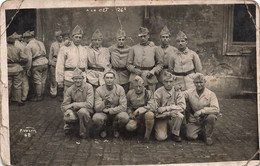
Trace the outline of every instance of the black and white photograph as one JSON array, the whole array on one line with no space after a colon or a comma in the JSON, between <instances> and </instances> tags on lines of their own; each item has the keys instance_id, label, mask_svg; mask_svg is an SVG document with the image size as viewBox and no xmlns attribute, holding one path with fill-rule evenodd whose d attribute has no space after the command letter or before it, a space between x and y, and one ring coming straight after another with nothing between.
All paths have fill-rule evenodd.
<instances>
[{"instance_id":1,"label":"black and white photograph","mask_svg":"<svg viewBox=\"0 0 260 166\"><path fill-rule=\"evenodd\" d=\"M3 165L43 166L48 165L58 166L105 165L223 165L259 165L259 147L258 100L259 58L259 7L257 2L244 0L226 1L126 1L48 0L44 1L20 0L5 1L1 7L1 146L1 156Z\"/></svg>"}]
</instances>

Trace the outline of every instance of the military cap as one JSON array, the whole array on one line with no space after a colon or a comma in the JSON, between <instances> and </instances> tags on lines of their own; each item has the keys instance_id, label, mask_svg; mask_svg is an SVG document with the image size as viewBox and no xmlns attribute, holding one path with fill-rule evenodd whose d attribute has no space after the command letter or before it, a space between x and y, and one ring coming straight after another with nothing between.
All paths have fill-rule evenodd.
<instances>
[{"instance_id":1,"label":"military cap","mask_svg":"<svg viewBox=\"0 0 260 166\"><path fill-rule=\"evenodd\" d=\"M144 84L144 83L143 79L139 76L138 75L132 80L134 81L132 81L134 85L138 84L136 85Z\"/></svg>"},{"instance_id":2,"label":"military cap","mask_svg":"<svg viewBox=\"0 0 260 166\"><path fill-rule=\"evenodd\" d=\"M131 131L133 131L137 129L137 125L136 121L132 120L130 120L126 126L126 130Z\"/></svg>"},{"instance_id":3,"label":"military cap","mask_svg":"<svg viewBox=\"0 0 260 166\"><path fill-rule=\"evenodd\" d=\"M35 31L30 31L30 34L33 36L35 36Z\"/></svg>"},{"instance_id":4,"label":"military cap","mask_svg":"<svg viewBox=\"0 0 260 166\"><path fill-rule=\"evenodd\" d=\"M176 77L169 72L168 71L164 71L163 74L163 80L168 80L173 78L175 81Z\"/></svg>"},{"instance_id":5,"label":"military cap","mask_svg":"<svg viewBox=\"0 0 260 166\"><path fill-rule=\"evenodd\" d=\"M92 36L92 39L103 39L103 35L100 31L99 29L96 29Z\"/></svg>"},{"instance_id":6,"label":"military cap","mask_svg":"<svg viewBox=\"0 0 260 166\"><path fill-rule=\"evenodd\" d=\"M13 42L11 43L15 42L15 37L13 33L11 36L10 34L7 38L7 42Z\"/></svg>"},{"instance_id":7,"label":"military cap","mask_svg":"<svg viewBox=\"0 0 260 166\"><path fill-rule=\"evenodd\" d=\"M148 35L149 31L148 29L144 27L140 27L139 30L139 32L138 36Z\"/></svg>"},{"instance_id":8,"label":"military cap","mask_svg":"<svg viewBox=\"0 0 260 166\"><path fill-rule=\"evenodd\" d=\"M193 81L198 80L202 81L206 81L205 76L201 73L196 73L193 78Z\"/></svg>"},{"instance_id":9,"label":"military cap","mask_svg":"<svg viewBox=\"0 0 260 166\"><path fill-rule=\"evenodd\" d=\"M104 78L106 74L110 73L114 75L115 78L115 72L111 69L107 69L109 70L105 70L104 73Z\"/></svg>"},{"instance_id":10,"label":"military cap","mask_svg":"<svg viewBox=\"0 0 260 166\"><path fill-rule=\"evenodd\" d=\"M55 36L57 37L62 35L62 31L58 30L60 31L55 31Z\"/></svg>"},{"instance_id":11,"label":"military cap","mask_svg":"<svg viewBox=\"0 0 260 166\"><path fill-rule=\"evenodd\" d=\"M126 37L126 32L122 29L118 29L117 34L116 32L116 36L117 38L122 37Z\"/></svg>"},{"instance_id":12,"label":"military cap","mask_svg":"<svg viewBox=\"0 0 260 166\"><path fill-rule=\"evenodd\" d=\"M83 77L82 72L82 70L81 70L77 67L73 72L72 78L77 77Z\"/></svg>"},{"instance_id":13,"label":"military cap","mask_svg":"<svg viewBox=\"0 0 260 166\"><path fill-rule=\"evenodd\" d=\"M176 37L176 39L183 39L187 40L187 37L185 33L181 31L179 31Z\"/></svg>"},{"instance_id":14,"label":"military cap","mask_svg":"<svg viewBox=\"0 0 260 166\"><path fill-rule=\"evenodd\" d=\"M23 37L32 37L32 35L30 31L25 31L27 32L23 33Z\"/></svg>"},{"instance_id":15,"label":"military cap","mask_svg":"<svg viewBox=\"0 0 260 166\"><path fill-rule=\"evenodd\" d=\"M169 29L168 30L167 26L164 26L160 33L160 36L165 35L171 35Z\"/></svg>"},{"instance_id":16,"label":"military cap","mask_svg":"<svg viewBox=\"0 0 260 166\"><path fill-rule=\"evenodd\" d=\"M23 36L21 35L20 35L15 32L12 34L15 39L18 39Z\"/></svg>"},{"instance_id":17,"label":"military cap","mask_svg":"<svg viewBox=\"0 0 260 166\"><path fill-rule=\"evenodd\" d=\"M79 25L76 25L74 29L72 31L72 35L71 33L72 36L78 34L83 35L83 31Z\"/></svg>"}]
</instances>

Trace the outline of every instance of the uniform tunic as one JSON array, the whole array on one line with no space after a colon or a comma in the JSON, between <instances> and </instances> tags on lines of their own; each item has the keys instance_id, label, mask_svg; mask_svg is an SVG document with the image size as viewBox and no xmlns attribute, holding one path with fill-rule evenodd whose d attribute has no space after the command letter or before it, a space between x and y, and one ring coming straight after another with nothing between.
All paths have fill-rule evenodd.
<instances>
[{"instance_id":1,"label":"uniform tunic","mask_svg":"<svg viewBox=\"0 0 260 166\"><path fill-rule=\"evenodd\" d=\"M202 68L201 62L199 56L193 51L187 48L182 52L180 51L179 50L173 54L174 55L170 57L169 62L169 69L173 74L177 76L177 80L175 84L176 85L178 84L182 86L182 90L186 90L192 88L194 88L193 80L194 72L201 72ZM184 76L179 76L174 73L186 73L189 72L191 73Z\"/></svg>"},{"instance_id":2,"label":"uniform tunic","mask_svg":"<svg viewBox=\"0 0 260 166\"><path fill-rule=\"evenodd\" d=\"M157 74L160 72L163 66L162 58L161 57L155 50L156 50L156 46L146 45L136 44L138 45L135 45L130 49L128 58L127 67L130 72L131 72L129 80L131 82L135 77L136 76L135 69L139 68L144 69L142 74L141 76L144 81L144 84L145 86L149 84L156 84L158 81L155 75L149 79L146 77L148 72L151 71Z\"/></svg>"},{"instance_id":3,"label":"uniform tunic","mask_svg":"<svg viewBox=\"0 0 260 166\"><path fill-rule=\"evenodd\" d=\"M91 47L87 47L88 52L87 63L89 69L86 71L88 81L93 85L97 85L96 86L105 84L104 83L103 76L104 72L103 71L109 68L111 68L110 60L110 56L109 49L107 48L102 47L97 50Z\"/></svg>"},{"instance_id":4,"label":"uniform tunic","mask_svg":"<svg viewBox=\"0 0 260 166\"><path fill-rule=\"evenodd\" d=\"M72 78L73 74L73 70L77 67L81 69L86 71L87 69L87 56L88 54L86 49L82 46L81 45L77 46L72 42L71 42L70 46L66 47L66 46L61 47L58 56L56 66L56 82L57 80L58 84L62 84L65 82L63 81L73 82Z\"/></svg>"},{"instance_id":5,"label":"uniform tunic","mask_svg":"<svg viewBox=\"0 0 260 166\"><path fill-rule=\"evenodd\" d=\"M170 57L175 53L178 49L172 46L168 45L167 47L163 48L162 46L158 46L156 49L156 50L161 57L162 57L163 61L163 68L161 72L160 71L159 75L158 79L161 84L163 81L163 72L168 70L168 66Z\"/></svg>"},{"instance_id":6,"label":"uniform tunic","mask_svg":"<svg viewBox=\"0 0 260 166\"><path fill-rule=\"evenodd\" d=\"M27 45L27 47L31 50L32 56L32 66L36 66L49 64L48 63L48 62L47 58L41 55L43 52L44 56L46 54L46 50L44 44L42 42L35 39L32 39Z\"/></svg>"},{"instance_id":7,"label":"uniform tunic","mask_svg":"<svg viewBox=\"0 0 260 166\"><path fill-rule=\"evenodd\" d=\"M127 84L129 80L130 73L127 69L126 67L127 63L128 56L130 47L128 46L127 46L124 48L118 48L117 45L114 45L109 48L109 49L111 57L111 62L112 68L116 71L117 77L117 83L120 85Z\"/></svg>"}]
</instances>

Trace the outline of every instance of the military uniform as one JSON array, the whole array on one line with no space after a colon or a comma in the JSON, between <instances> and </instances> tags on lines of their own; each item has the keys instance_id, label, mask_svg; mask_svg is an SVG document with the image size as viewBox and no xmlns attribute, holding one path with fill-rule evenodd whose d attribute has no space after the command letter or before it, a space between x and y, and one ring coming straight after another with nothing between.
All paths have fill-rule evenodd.
<instances>
[{"instance_id":1,"label":"military uniform","mask_svg":"<svg viewBox=\"0 0 260 166\"><path fill-rule=\"evenodd\" d=\"M52 43L50 49L49 58L49 62L51 74L51 80L50 89L50 93L52 96L56 96L57 94L57 84L55 76L56 67L57 57L60 49L62 45L62 42L61 42L56 41ZM62 32L61 31L57 31L56 33L55 31L55 35L56 37L61 35Z\"/></svg>"},{"instance_id":2,"label":"military uniform","mask_svg":"<svg viewBox=\"0 0 260 166\"><path fill-rule=\"evenodd\" d=\"M201 62L199 56L193 51L187 48L183 51L177 50L178 51L174 52L173 56L170 57L169 62L169 69L177 78L177 82L176 80L175 85L181 85L183 91L191 88L194 88L193 79L195 73L197 72L201 72L202 68ZM187 39L186 35L182 32L180 31L177 36L177 38L182 39L182 38Z\"/></svg>"},{"instance_id":3,"label":"military uniform","mask_svg":"<svg viewBox=\"0 0 260 166\"><path fill-rule=\"evenodd\" d=\"M201 131L205 131L205 136L207 137L211 137L214 129L215 123L217 119L217 115L219 114L219 106L217 98L214 92L210 91L209 89L205 88L203 93L199 96L197 93L196 89L191 89L187 91L184 92L185 97L189 103L191 107L191 114L190 114L188 123L186 126L186 132L187 138L192 139L197 139L199 134ZM193 115L198 111L202 111L203 115L197 118Z\"/></svg>"},{"instance_id":4,"label":"military uniform","mask_svg":"<svg viewBox=\"0 0 260 166\"><path fill-rule=\"evenodd\" d=\"M156 102L157 106L157 110L155 126L155 137L156 139L161 141L167 139L167 123L169 124L171 132L173 135L179 137L180 133L180 128L184 117L182 113L185 110L186 106L185 99L182 93L180 92L175 91L173 87L170 91L166 90L164 86L156 90L154 94L154 98Z\"/></svg>"},{"instance_id":5,"label":"military uniform","mask_svg":"<svg viewBox=\"0 0 260 166\"><path fill-rule=\"evenodd\" d=\"M138 74L135 69L140 69L142 72L141 76L144 81L144 86L148 86L148 89L154 92L156 87L156 85L158 82L157 78L155 74L159 74L163 66L162 57L155 51L157 46L150 44L149 40L146 44L139 44L135 45L130 49L128 58L127 67L130 72L131 72L129 80L129 82L133 82L132 81ZM148 72L154 73L153 74L149 79L147 76ZM146 29L148 32L147 28L140 28L141 33L144 33L141 31L145 31L142 29Z\"/></svg>"},{"instance_id":6,"label":"military uniform","mask_svg":"<svg viewBox=\"0 0 260 166\"><path fill-rule=\"evenodd\" d=\"M64 131L72 129L71 123L74 123L79 121L79 125L80 127L79 132L80 136L84 138L88 136L89 136L89 123L91 120L91 116L94 112L93 113L94 97L94 93L93 88L90 84L83 81L81 87L77 87L74 83L71 87L69 87L64 95L64 99L62 105L61 104L61 109L64 114L64 120L65 122ZM81 71L81 70L77 68L74 70L73 77L79 76L82 76Z\"/></svg>"},{"instance_id":7,"label":"military uniform","mask_svg":"<svg viewBox=\"0 0 260 166\"><path fill-rule=\"evenodd\" d=\"M56 66L56 80L59 86L64 86L64 94L68 88L73 85L73 81L72 78L73 74L73 70L77 67L83 71L87 71L87 57L88 53L86 49L82 46L80 45L76 46L72 41L69 46L65 46L61 47L59 52L58 55ZM72 32L72 35L79 34L83 34L83 32L81 28L77 25ZM85 77L85 72L83 74Z\"/></svg>"},{"instance_id":8,"label":"military uniform","mask_svg":"<svg viewBox=\"0 0 260 166\"><path fill-rule=\"evenodd\" d=\"M22 73L22 101L26 101L27 99L28 94L29 90L29 84L28 77L27 73L30 69L29 65L31 64L30 61L31 61L29 56L27 55L25 49L26 51L26 46L27 44L20 42L18 39L22 37L22 35L20 35L15 32L14 34L15 40L16 38L14 45L15 46L20 49L21 49L21 50L26 56L27 62L22 65L23 69L24 69Z\"/></svg>"},{"instance_id":9,"label":"military uniform","mask_svg":"<svg viewBox=\"0 0 260 166\"><path fill-rule=\"evenodd\" d=\"M36 94L37 95L36 99L37 101L42 99L42 96L44 92L45 88L46 81L47 75L48 63L48 59L44 56L46 55L46 51L44 45L41 41L39 41L34 38L33 39L34 33L35 32L30 32L31 34L31 39L27 45L27 46L31 52L32 58L32 66L31 70L32 70L33 83L35 84Z\"/></svg>"},{"instance_id":10,"label":"military uniform","mask_svg":"<svg viewBox=\"0 0 260 166\"><path fill-rule=\"evenodd\" d=\"M87 59L88 69L86 73L88 82L92 84L94 87L94 88L100 85L103 85L104 83L103 77L104 75L104 71L110 68L111 68L110 60L110 56L109 49L104 47L94 48L93 46L89 46L88 48L87 46L88 54L88 55ZM99 30L97 29L94 33L92 37L92 39L103 39L103 36Z\"/></svg>"},{"instance_id":11,"label":"military uniform","mask_svg":"<svg viewBox=\"0 0 260 166\"><path fill-rule=\"evenodd\" d=\"M96 131L99 132L99 131L103 131L105 130L107 125L112 122L113 127L114 131L118 131L118 127L122 128L126 125L129 120L129 117L126 111L127 106L127 102L124 90L121 86L117 84L113 85L113 89L110 91L108 91L106 85L104 84L97 88L95 92L95 110L96 112L93 117L93 121L95 125L97 125ZM104 114L103 110L108 108L109 112ZM108 95L111 99L111 101L105 99Z\"/></svg>"},{"instance_id":12,"label":"military uniform","mask_svg":"<svg viewBox=\"0 0 260 166\"><path fill-rule=\"evenodd\" d=\"M143 93L137 94L135 91L135 89L131 89L127 94L127 105L128 103L127 111L129 115L130 119L130 120L126 126L127 131L133 131L137 129L137 125L144 122L145 124L146 131L145 132L144 139L149 140L153 127L154 123L154 114L156 110L155 102L153 97L153 93L151 91L144 88L142 92ZM143 81L141 77L137 76L134 80L136 84L143 84Z\"/></svg>"},{"instance_id":13,"label":"military uniform","mask_svg":"<svg viewBox=\"0 0 260 166\"><path fill-rule=\"evenodd\" d=\"M7 53L8 71L8 87L9 97L10 95L11 89L13 86L13 99L18 102L18 105L23 105L23 103L21 100L22 90L21 92L22 84L22 76L23 68L21 65L22 62L26 62L27 61L26 57L20 49L14 46L14 40L15 40L13 35L12 35L7 38L8 45L7 43Z\"/></svg>"}]
</instances>

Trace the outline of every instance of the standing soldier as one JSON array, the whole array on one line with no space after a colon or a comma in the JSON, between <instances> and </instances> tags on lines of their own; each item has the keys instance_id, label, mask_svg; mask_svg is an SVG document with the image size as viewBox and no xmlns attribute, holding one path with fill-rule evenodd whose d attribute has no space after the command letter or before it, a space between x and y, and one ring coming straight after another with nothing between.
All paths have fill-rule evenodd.
<instances>
[{"instance_id":1,"label":"standing soldier","mask_svg":"<svg viewBox=\"0 0 260 166\"><path fill-rule=\"evenodd\" d=\"M49 56L49 62L51 74L51 78L50 91L51 97L56 97L57 95L57 84L55 74L57 58L59 51L62 45L62 37L61 33L63 33L60 31L56 31L55 33L56 41L51 44Z\"/></svg>"},{"instance_id":2,"label":"standing soldier","mask_svg":"<svg viewBox=\"0 0 260 166\"><path fill-rule=\"evenodd\" d=\"M127 67L130 72L131 72L129 80L129 82L132 82L136 75L138 75L142 77L144 81L144 85L150 90L153 92L155 91L158 81L155 75L155 74L159 74L163 66L162 58L161 57L155 50L156 50L156 46L153 45L155 44L150 44L150 41L148 41L149 37L149 32L147 28L140 27L139 31L140 31L139 35L140 43L132 47L129 52Z\"/></svg>"},{"instance_id":3,"label":"standing soldier","mask_svg":"<svg viewBox=\"0 0 260 166\"><path fill-rule=\"evenodd\" d=\"M207 145L211 145L213 144L212 135L217 118L217 116L219 113L219 107L218 100L214 92L213 92L206 88L205 87L206 79L205 81L204 75L200 73L196 73L194 77L194 83L196 88L195 89L191 89L184 92L186 98L191 107L191 113L189 117L189 121L187 125L186 126L186 134L188 139L197 139L200 132L202 135L204 140Z\"/></svg>"},{"instance_id":4,"label":"standing soldier","mask_svg":"<svg viewBox=\"0 0 260 166\"><path fill-rule=\"evenodd\" d=\"M173 133L173 139L177 142L181 142L180 131L182 121L184 117L182 113L185 110L186 106L185 99L183 95L179 90L179 92L175 91L175 88L173 87L174 81L174 76L170 73L166 71L165 70L163 77L163 82L164 86L156 90L154 94L154 98L156 102L157 106L157 112L155 126L155 137L156 139L161 141L167 139L167 123L169 124L171 132L172 135Z\"/></svg>"},{"instance_id":5,"label":"standing soldier","mask_svg":"<svg viewBox=\"0 0 260 166\"><path fill-rule=\"evenodd\" d=\"M23 67L20 65L23 63L27 61L27 60L21 49L18 48L14 46L15 39L13 35L7 37L7 54L8 72L8 87L9 97L12 87L13 87L13 95L14 100L18 102L18 106L23 106L24 104L21 99L22 93L21 89L22 87L22 77Z\"/></svg>"},{"instance_id":6,"label":"standing soldier","mask_svg":"<svg viewBox=\"0 0 260 166\"><path fill-rule=\"evenodd\" d=\"M199 56L193 51L187 48L187 37L181 30L177 35L176 40L178 48L178 51L175 52L173 56L170 57L169 64L169 68L170 72L174 74L177 78L177 80L174 85L180 85L183 91L191 88L195 88L193 82L193 77L196 72L201 72L202 68L201 62Z\"/></svg>"},{"instance_id":7,"label":"standing soldier","mask_svg":"<svg viewBox=\"0 0 260 166\"><path fill-rule=\"evenodd\" d=\"M43 95L45 88L46 81L47 75L48 63L48 59L44 56L46 56L46 50L44 44L40 41L36 40L34 37L34 31L33 31L26 33L26 35L24 37L25 41L28 43L27 46L31 55L32 59L32 66L31 68L34 86L36 91L36 97L31 100L33 101L39 101L43 100Z\"/></svg>"},{"instance_id":8,"label":"standing soldier","mask_svg":"<svg viewBox=\"0 0 260 166\"><path fill-rule=\"evenodd\" d=\"M88 82L92 84L94 89L95 90L100 84L100 86L104 84L104 78L103 80L104 75L104 71L109 69L110 68L111 68L110 60L110 56L109 49L107 48L102 47L103 37L102 33L98 29L93 33L91 41L91 44L88 49L87 47L88 53L88 59L87 61L88 65L87 78Z\"/></svg>"},{"instance_id":9,"label":"standing soldier","mask_svg":"<svg viewBox=\"0 0 260 166\"><path fill-rule=\"evenodd\" d=\"M63 111L64 115L64 120L65 124L64 128L65 134L67 134L73 129L73 125L72 124L78 121L79 121L79 134L81 138L85 138L89 137L89 123L91 120L91 116L94 112L93 113L94 93L93 88L90 84L83 81L83 77L82 72L80 69L76 68L73 72L72 78L74 84L66 90L64 97L64 100L61 106L61 110Z\"/></svg>"},{"instance_id":10,"label":"standing soldier","mask_svg":"<svg viewBox=\"0 0 260 166\"><path fill-rule=\"evenodd\" d=\"M124 30L120 29L119 29L116 34L117 44L114 45L109 48L110 53L111 57L111 62L112 68L116 71L117 77L117 83L123 87L126 93L127 91L128 93L129 86L129 82L128 84L130 74L126 67L128 55L130 47L126 45L125 46L126 38L126 34Z\"/></svg>"},{"instance_id":11,"label":"standing soldier","mask_svg":"<svg viewBox=\"0 0 260 166\"><path fill-rule=\"evenodd\" d=\"M22 35L20 35L15 32L14 34L13 34L15 38L15 42L14 45L22 50L22 51L25 55L27 60L27 64L26 62L22 67L23 67L22 78L22 100L24 103L27 99L28 94L29 90L29 86L28 75L30 70L30 66L28 66L32 64L30 63L31 59L30 56L32 55L27 55L28 50L26 48L26 43L22 43Z\"/></svg>"},{"instance_id":12,"label":"standing soldier","mask_svg":"<svg viewBox=\"0 0 260 166\"><path fill-rule=\"evenodd\" d=\"M102 138L106 137L107 133L106 132L106 126L110 123L112 123L113 129L113 134L115 138L119 137L119 130L117 129L123 129L129 120L129 116L126 112L127 104L126 96L124 90L120 85L116 84L115 83L115 73L111 70L109 70L104 73L104 78L105 84L97 88L95 94L95 110L96 112L93 117L93 121L94 123L97 127L96 132L100 133L100 135Z\"/></svg>"},{"instance_id":13,"label":"standing soldier","mask_svg":"<svg viewBox=\"0 0 260 166\"><path fill-rule=\"evenodd\" d=\"M177 50L178 49L174 47L170 45L169 45L171 34L167 26L164 26L160 33L160 37L161 45L157 47L156 52L157 50L158 54L162 56L163 62L163 68L161 72L159 74L158 82L157 86L159 87L163 86L163 75L164 71L169 71L168 66L169 60L171 55L172 56Z\"/></svg>"},{"instance_id":14,"label":"standing soldier","mask_svg":"<svg viewBox=\"0 0 260 166\"><path fill-rule=\"evenodd\" d=\"M139 125L144 122L145 124L146 131L145 132L144 139L145 141L149 141L150 137L154 124L154 113L156 110L156 108L152 92L144 87L144 83L143 79L139 76L136 76L132 84L134 89L131 89L127 94L127 102L128 106L127 111L129 115L130 119L130 120L126 126L127 131L132 131L136 130L138 126L136 125Z\"/></svg>"},{"instance_id":15,"label":"standing soldier","mask_svg":"<svg viewBox=\"0 0 260 166\"><path fill-rule=\"evenodd\" d=\"M70 45L62 47L60 49L57 60L56 67L56 80L58 84L59 89L65 88L64 89L64 94L68 88L73 85L73 81L72 78L73 72L76 68L77 67L84 72L83 74L85 74L85 72L87 68L87 50L82 46L80 44L83 35L83 31L80 26L77 25L73 30L71 35L72 37L72 42L70 42Z\"/></svg>"}]
</instances>

